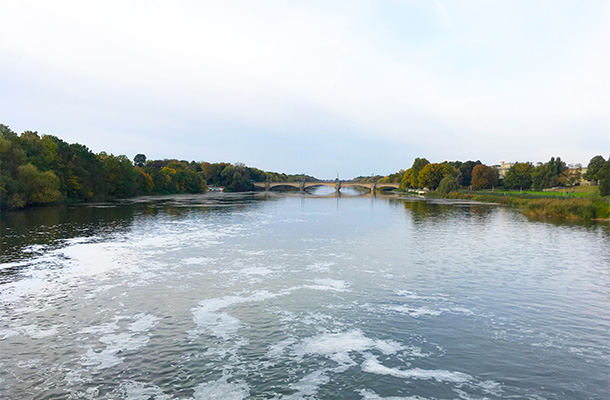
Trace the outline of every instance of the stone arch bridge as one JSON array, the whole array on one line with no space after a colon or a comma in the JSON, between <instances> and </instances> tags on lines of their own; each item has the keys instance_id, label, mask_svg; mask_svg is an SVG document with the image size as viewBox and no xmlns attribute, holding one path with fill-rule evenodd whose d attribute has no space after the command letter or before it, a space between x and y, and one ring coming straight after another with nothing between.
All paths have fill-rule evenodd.
<instances>
[{"instance_id":1,"label":"stone arch bridge","mask_svg":"<svg viewBox=\"0 0 610 400\"><path fill-rule=\"evenodd\" d=\"M272 188L284 186L285 187L293 187L304 191L309 188L324 186L335 188L335 192L339 192L341 188L348 187L360 187L369 189L373 193L378 189L390 188L395 189L399 188L399 183L380 183L376 182L372 183L359 183L335 181L333 182L255 182L254 185L267 191L271 190Z\"/></svg>"}]
</instances>

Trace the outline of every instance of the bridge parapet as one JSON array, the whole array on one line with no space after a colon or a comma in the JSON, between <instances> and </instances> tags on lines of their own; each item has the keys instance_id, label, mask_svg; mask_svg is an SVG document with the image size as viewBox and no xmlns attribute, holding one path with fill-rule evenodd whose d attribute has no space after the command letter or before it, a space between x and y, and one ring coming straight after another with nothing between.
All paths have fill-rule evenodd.
<instances>
[{"instance_id":1,"label":"bridge parapet","mask_svg":"<svg viewBox=\"0 0 610 400\"><path fill-rule=\"evenodd\" d=\"M337 191L345 187L362 187L367 188L373 192L377 189L385 188L387 187L396 188L400 187L398 183L379 183L375 182L371 183L345 182L341 181L331 182L326 181L322 182L255 182L254 185L258 187L263 188L268 191L275 187L286 186L297 188L302 191L308 188L322 186L333 187Z\"/></svg>"}]
</instances>

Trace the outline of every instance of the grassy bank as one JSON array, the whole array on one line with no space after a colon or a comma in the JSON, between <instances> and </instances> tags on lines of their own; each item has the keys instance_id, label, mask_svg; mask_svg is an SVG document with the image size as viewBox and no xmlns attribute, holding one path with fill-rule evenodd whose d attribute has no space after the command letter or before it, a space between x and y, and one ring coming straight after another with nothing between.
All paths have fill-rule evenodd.
<instances>
[{"instance_id":1,"label":"grassy bank","mask_svg":"<svg viewBox=\"0 0 610 400\"><path fill-rule=\"evenodd\" d=\"M516 207L520 208L524 214L535 218L544 219L570 219L574 220L581 219L591 219L610 220L610 198L601 198L595 195L573 197L549 195L545 192L539 193L497 192L452 192L447 195L441 195L434 193L429 194L429 196L498 203L505 206Z\"/></svg>"}]
</instances>

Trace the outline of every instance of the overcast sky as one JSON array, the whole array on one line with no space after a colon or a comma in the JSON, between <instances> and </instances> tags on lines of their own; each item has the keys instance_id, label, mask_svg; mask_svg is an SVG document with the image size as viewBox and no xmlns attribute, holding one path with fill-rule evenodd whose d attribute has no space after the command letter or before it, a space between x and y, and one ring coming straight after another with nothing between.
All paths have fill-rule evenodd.
<instances>
[{"instance_id":1,"label":"overcast sky","mask_svg":"<svg viewBox=\"0 0 610 400\"><path fill-rule=\"evenodd\" d=\"M93 150L129 156L144 152L148 158L173 158L217 162L241 162L266 170L309 174L324 178L390 173L410 167L415 157L425 157L431 161L479 159L489 164L501 161L545 161L557 155L567 162L587 164L592 155L610 155L610 1L475 0L267 1L0 1L0 122L17 132L34 130L86 145Z\"/></svg>"}]
</instances>

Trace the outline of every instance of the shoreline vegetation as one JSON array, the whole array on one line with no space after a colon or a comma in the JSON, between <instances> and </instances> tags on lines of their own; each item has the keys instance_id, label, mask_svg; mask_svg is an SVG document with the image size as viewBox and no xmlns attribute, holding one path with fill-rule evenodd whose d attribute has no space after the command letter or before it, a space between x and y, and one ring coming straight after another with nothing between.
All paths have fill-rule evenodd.
<instances>
[{"instance_id":1,"label":"shoreline vegetation","mask_svg":"<svg viewBox=\"0 0 610 400\"><path fill-rule=\"evenodd\" d=\"M97 202L148 195L186 194L207 192L209 186L219 186L230 192L242 192L255 190L254 182L274 181L285 182L311 181L316 179L305 175L294 175L265 171L241 164L199 162L173 159L150 160L143 154L137 154L132 161L125 155L115 155L104 152L94 153L85 146L77 143L68 143L55 136L41 135L34 131L26 131L19 135L0 123L0 209L15 209L57 203L76 203Z\"/></svg>"},{"instance_id":2,"label":"shoreline vegetation","mask_svg":"<svg viewBox=\"0 0 610 400\"><path fill-rule=\"evenodd\" d=\"M586 197L569 197L550 194L543 197L514 194L499 190L501 191L479 193L463 191L457 191L444 194L432 192L424 195L424 197L466 200L487 203L495 203L505 207L518 208L525 215L534 219L547 220L585 220L610 221L610 199L593 195Z\"/></svg>"},{"instance_id":3,"label":"shoreline vegetation","mask_svg":"<svg viewBox=\"0 0 610 400\"><path fill-rule=\"evenodd\" d=\"M19 135L0 123L0 209L15 209L57 203L77 203L96 202L147 195L185 194L206 192L209 187L221 187L230 192L244 192L256 190L254 182L282 182L319 181L312 176L264 171L241 163L214 163L172 159L148 160L144 154L137 154L132 161L125 155L116 156L105 152L94 153L85 146L77 143L70 144L52 135L40 135L34 131L26 131ZM399 192L425 192L425 196L497 203L504 206L519 207L525 215L541 219L563 219L610 220L610 161L599 155L591 159L586 169L579 165L568 167L558 156L545 163L518 162L510 165L500 178L498 166L488 166L478 161L445 161L441 163L430 163L426 158L416 158L411 168L386 176L359 176L350 181L358 183L399 183ZM583 181L594 186L578 186Z\"/></svg>"},{"instance_id":4,"label":"shoreline vegetation","mask_svg":"<svg viewBox=\"0 0 610 400\"><path fill-rule=\"evenodd\" d=\"M558 157L553 157L546 163L517 162L504 167L502 177L499 172L503 165L488 166L478 161L445 161L441 163L430 163L426 158L416 158L411 168L403 170L382 179L387 182L400 183L399 190L409 193L422 194L427 197L438 198L459 199L500 204L504 206L517 207L527 216L544 220L601 220L605 221L610 219L610 157L606 160L602 155L593 157L585 169L580 165L568 166Z\"/></svg>"}]
</instances>

